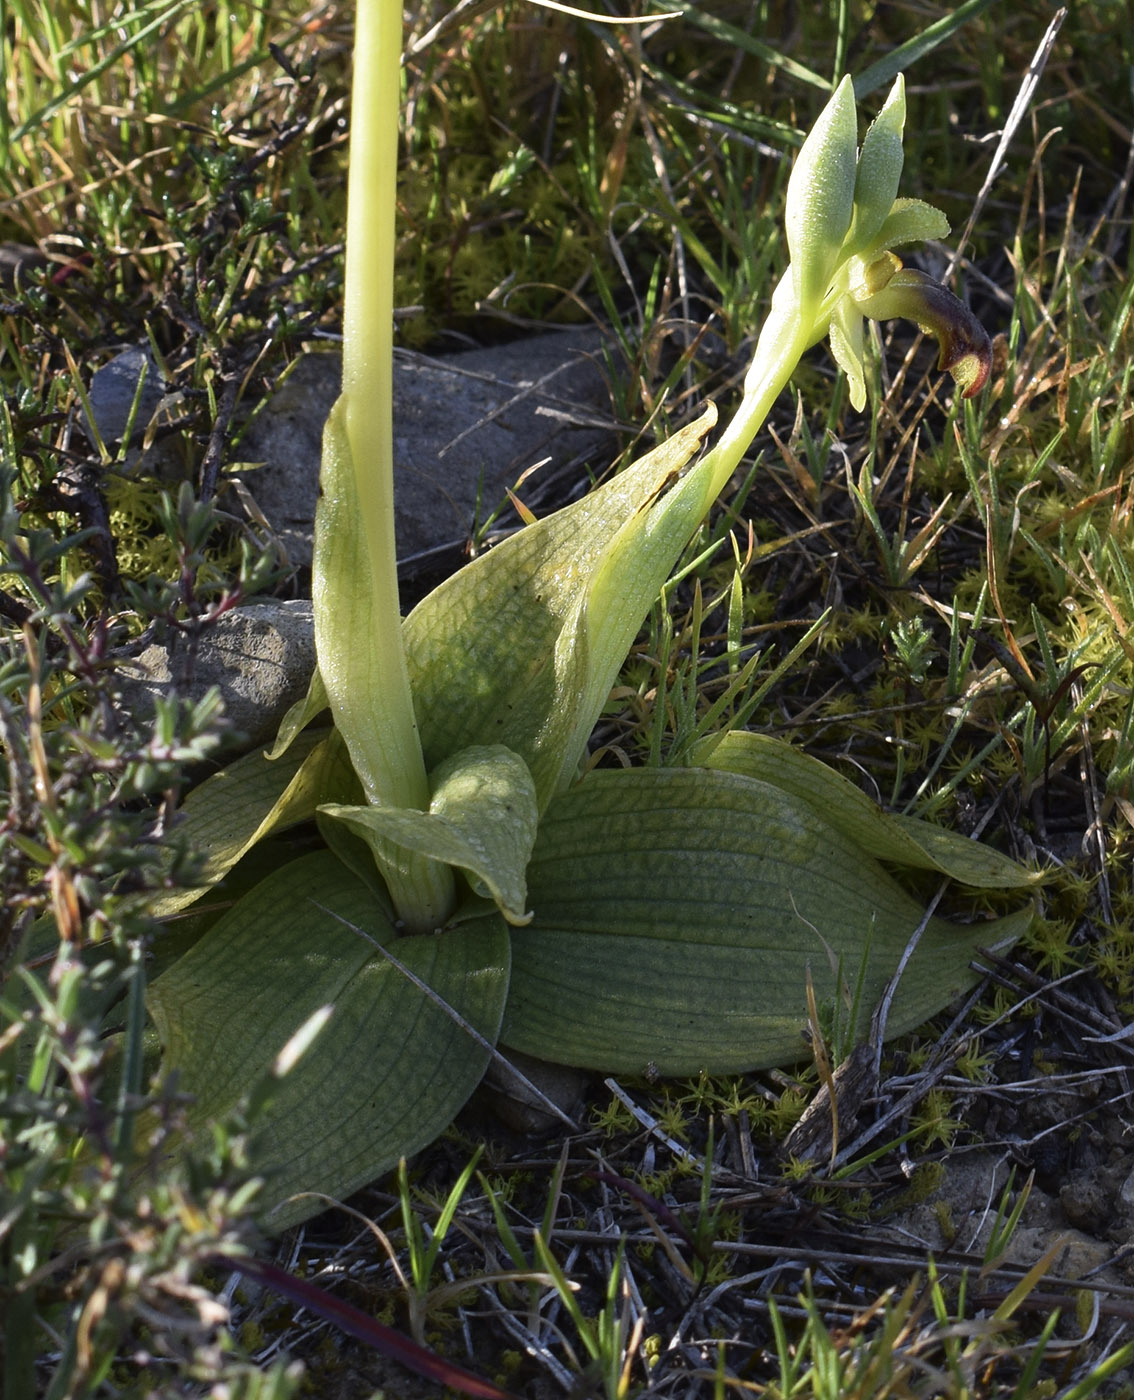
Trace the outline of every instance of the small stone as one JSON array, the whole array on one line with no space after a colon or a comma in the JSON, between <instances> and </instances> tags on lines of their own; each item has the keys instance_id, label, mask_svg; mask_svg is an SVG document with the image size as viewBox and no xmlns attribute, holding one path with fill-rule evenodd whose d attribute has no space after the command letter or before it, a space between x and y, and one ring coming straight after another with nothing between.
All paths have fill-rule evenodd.
<instances>
[{"instance_id":1,"label":"small stone","mask_svg":"<svg viewBox=\"0 0 1134 1400\"><path fill-rule=\"evenodd\" d=\"M1111 1244L1079 1230L1019 1227L1013 1235L1003 1260L1024 1267L1029 1267L1054 1246L1059 1245L1047 1271L1056 1278L1077 1279L1107 1266L1114 1259L1115 1249Z\"/></svg>"},{"instance_id":2,"label":"small stone","mask_svg":"<svg viewBox=\"0 0 1134 1400\"><path fill-rule=\"evenodd\" d=\"M540 1093L570 1119L577 1120L584 1106L588 1075L583 1071L546 1062L514 1050L503 1050L507 1064L495 1059L491 1062L480 1092L482 1098L501 1121L518 1133L545 1136L553 1132L561 1132L566 1124L539 1096ZM533 1094L532 1086L540 1092Z\"/></svg>"},{"instance_id":3,"label":"small stone","mask_svg":"<svg viewBox=\"0 0 1134 1400\"><path fill-rule=\"evenodd\" d=\"M149 346L132 346L124 350L97 370L92 377L88 392L91 419L86 419L88 430L92 419L103 444L121 443L126 433L134 400L138 395L138 405L133 422L133 437L139 437L143 433L161 404L164 396L162 372Z\"/></svg>"},{"instance_id":4,"label":"small stone","mask_svg":"<svg viewBox=\"0 0 1134 1400\"><path fill-rule=\"evenodd\" d=\"M302 600L280 601L255 602L225 614L202 634L195 651L184 642L174 651L164 644L153 644L137 655L119 657L116 676L121 706L143 714L151 712L156 698L176 696L198 702L213 685L220 688L228 721L247 749L272 742L285 712L305 694L316 662L311 602Z\"/></svg>"},{"instance_id":5,"label":"small stone","mask_svg":"<svg viewBox=\"0 0 1134 1400\"><path fill-rule=\"evenodd\" d=\"M1079 1229L1098 1232L1105 1228L1114 1212L1114 1190L1104 1174L1096 1170L1074 1171L1059 1189L1059 1200L1069 1224Z\"/></svg>"}]
</instances>

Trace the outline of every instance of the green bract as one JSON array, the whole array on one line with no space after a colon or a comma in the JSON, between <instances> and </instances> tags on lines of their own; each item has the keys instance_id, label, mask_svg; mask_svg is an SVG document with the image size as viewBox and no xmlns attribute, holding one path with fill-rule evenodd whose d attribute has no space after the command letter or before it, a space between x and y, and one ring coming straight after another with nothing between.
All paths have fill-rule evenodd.
<instances>
[{"instance_id":1,"label":"green bract","mask_svg":"<svg viewBox=\"0 0 1134 1400\"><path fill-rule=\"evenodd\" d=\"M832 1003L851 976L877 1001L922 923L921 908L878 862L930 869L976 888L1021 888L1034 878L1008 859L938 829L884 815L845 779L777 741L749 734L716 735L686 767L579 773L590 734L650 606L809 344L827 333L862 405L862 316L905 315L938 328L958 321L951 294L900 268L891 246L946 231L936 210L897 198L904 105L900 78L858 154L852 86L843 80L798 156L787 197L790 266L775 293L738 409L709 451L713 408L586 498L524 529L452 577L401 620L393 546L390 346L401 7L390 0L359 0L349 202L343 393L327 424L313 577L318 669L307 701L287 719L272 755L245 757L189 795L183 819L207 855L207 885L225 881L228 907L150 987L150 1008L199 1128L255 1091L268 1101L257 1140L276 1227L298 1220L322 1203L294 1192L348 1193L442 1131L476 1086L496 1044L599 1069L685 1073L742 1070L806 1055L807 984ZM965 928L931 919L896 988L889 1029L912 1028L969 983L973 948L1015 939L1030 916L1028 910ZM260 842L302 822L317 823L324 848L285 860L257 883L248 860ZM276 1056L298 1030L323 1026L282 1080ZM167 900L168 912L193 902L197 890Z\"/></svg>"}]
</instances>

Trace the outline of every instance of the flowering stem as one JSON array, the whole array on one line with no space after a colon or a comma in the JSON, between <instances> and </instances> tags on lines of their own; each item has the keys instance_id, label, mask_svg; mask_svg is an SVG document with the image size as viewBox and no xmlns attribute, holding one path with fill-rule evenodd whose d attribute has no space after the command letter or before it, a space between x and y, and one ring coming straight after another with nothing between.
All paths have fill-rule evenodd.
<instances>
[{"instance_id":1,"label":"flowering stem","mask_svg":"<svg viewBox=\"0 0 1134 1400\"><path fill-rule=\"evenodd\" d=\"M393 485L392 356L393 295L402 8L398 0L357 0L348 187L342 393L339 406L357 501L359 530L370 580L369 597L354 618L328 615L316 617L322 671L334 714L369 802L394 807L427 809L430 793L415 716L402 639L397 575ZM453 879L448 866L400 851L375 850L399 917L415 932L443 924L453 903ZM339 632L348 627L353 633L345 657ZM366 659L362 672L354 666L350 651ZM317 556L316 571L333 568L333 557L321 564ZM324 611L333 613L337 599L332 593ZM328 539L324 549L333 556L336 542Z\"/></svg>"},{"instance_id":2,"label":"flowering stem","mask_svg":"<svg viewBox=\"0 0 1134 1400\"><path fill-rule=\"evenodd\" d=\"M720 495L766 418L772 406L793 375L800 359L809 346L811 326L796 310L790 267L774 291L768 318L761 332L751 366L747 373L741 402L727 424L719 440L708 455L712 461L706 495L710 502Z\"/></svg>"},{"instance_id":3,"label":"flowering stem","mask_svg":"<svg viewBox=\"0 0 1134 1400\"><path fill-rule=\"evenodd\" d=\"M397 739L386 746L403 755L402 774L390 776L395 790L382 795L398 805L424 806L428 801L428 788L415 725L399 625L390 623L399 616L393 493L392 328L398 125L402 12L395 0L357 0L348 185L342 387L345 420L372 583L372 600L376 624L370 645L382 647L386 668L386 724L397 729Z\"/></svg>"}]
</instances>

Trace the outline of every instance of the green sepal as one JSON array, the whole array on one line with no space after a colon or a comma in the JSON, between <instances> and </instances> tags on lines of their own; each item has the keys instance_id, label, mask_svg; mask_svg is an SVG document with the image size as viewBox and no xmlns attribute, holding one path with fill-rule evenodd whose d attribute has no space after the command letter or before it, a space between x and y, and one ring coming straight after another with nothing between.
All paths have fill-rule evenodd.
<instances>
[{"instance_id":1,"label":"green sepal","mask_svg":"<svg viewBox=\"0 0 1134 1400\"><path fill-rule=\"evenodd\" d=\"M797 314L807 323L814 319L835 270L853 215L857 167L857 124L853 88L850 77L844 77L816 121L794 163L786 194L785 229L789 248Z\"/></svg>"},{"instance_id":2,"label":"green sepal","mask_svg":"<svg viewBox=\"0 0 1134 1400\"><path fill-rule=\"evenodd\" d=\"M889 215L897 195L904 162L903 133L906 112L903 77L899 75L893 85L885 103L865 136L858 160L854 200L854 218L845 253L858 252L871 244Z\"/></svg>"}]
</instances>

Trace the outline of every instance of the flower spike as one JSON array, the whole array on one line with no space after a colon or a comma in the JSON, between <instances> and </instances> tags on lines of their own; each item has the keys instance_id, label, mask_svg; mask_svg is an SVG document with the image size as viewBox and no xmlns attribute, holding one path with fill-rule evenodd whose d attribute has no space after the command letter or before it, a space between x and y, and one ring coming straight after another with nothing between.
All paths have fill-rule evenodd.
<instances>
[{"instance_id":1,"label":"flower spike","mask_svg":"<svg viewBox=\"0 0 1134 1400\"><path fill-rule=\"evenodd\" d=\"M904 268L892 249L912 242L946 237L950 225L942 212L922 201L897 197L903 162L902 140L906 111L903 79L900 74L858 152L853 90L849 77L840 82L798 155L789 181L785 219L791 263L775 295L746 383L756 385L774 365L784 346L812 345L829 335L833 355L848 379L852 407L861 412L866 402L864 318L881 319L908 318L940 341L939 369L951 371L966 399L976 396L987 381L991 367L991 344L985 330L957 296L922 272Z\"/></svg>"}]
</instances>

